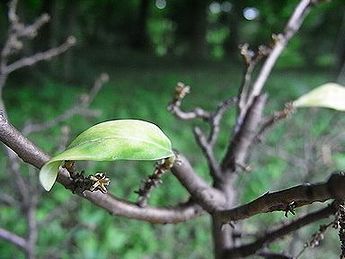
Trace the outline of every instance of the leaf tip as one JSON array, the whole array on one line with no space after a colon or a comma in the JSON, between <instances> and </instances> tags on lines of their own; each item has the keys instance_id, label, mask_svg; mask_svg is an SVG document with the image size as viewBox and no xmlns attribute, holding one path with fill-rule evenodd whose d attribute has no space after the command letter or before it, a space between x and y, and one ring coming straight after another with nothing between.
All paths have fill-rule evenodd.
<instances>
[{"instance_id":1,"label":"leaf tip","mask_svg":"<svg viewBox=\"0 0 345 259\"><path fill-rule=\"evenodd\" d=\"M56 162L49 162L44 165L41 169L39 173L39 180L42 186L46 191L50 191L54 184L57 178L58 173L58 169L60 165L60 162L58 161Z\"/></svg>"}]
</instances>

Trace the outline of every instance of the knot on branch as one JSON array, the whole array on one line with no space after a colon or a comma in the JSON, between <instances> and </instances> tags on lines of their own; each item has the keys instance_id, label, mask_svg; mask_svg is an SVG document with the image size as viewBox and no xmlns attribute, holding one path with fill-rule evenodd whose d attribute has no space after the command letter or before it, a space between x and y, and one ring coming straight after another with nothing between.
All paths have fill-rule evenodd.
<instances>
[{"instance_id":1,"label":"knot on branch","mask_svg":"<svg viewBox=\"0 0 345 259\"><path fill-rule=\"evenodd\" d=\"M172 102L169 104L168 109L170 112L174 112L174 111L176 107L180 107L182 101L185 96L190 93L190 86L183 84L185 83L179 82L178 82L175 88L175 90Z\"/></svg>"},{"instance_id":2,"label":"knot on branch","mask_svg":"<svg viewBox=\"0 0 345 259\"><path fill-rule=\"evenodd\" d=\"M296 215L295 209L296 207L296 203L297 202L293 201L291 202L286 206L285 211L285 217L288 217L288 213L291 213L292 215Z\"/></svg>"},{"instance_id":3,"label":"knot on branch","mask_svg":"<svg viewBox=\"0 0 345 259\"><path fill-rule=\"evenodd\" d=\"M271 50L271 48L264 45L260 45L257 49L258 50L253 50L249 48L249 44L247 43L245 43L239 46L240 50L240 53L243 58L244 62L247 67L252 66L258 63L261 59L269 54Z\"/></svg>"}]
</instances>

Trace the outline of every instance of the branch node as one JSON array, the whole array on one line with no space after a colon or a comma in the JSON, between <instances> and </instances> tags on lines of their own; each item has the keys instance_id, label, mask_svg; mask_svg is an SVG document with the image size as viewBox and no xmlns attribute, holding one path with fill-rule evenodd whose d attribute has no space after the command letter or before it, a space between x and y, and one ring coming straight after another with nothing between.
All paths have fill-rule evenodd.
<instances>
[{"instance_id":1,"label":"branch node","mask_svg":"<svg viewBox=\"0 0 345 259\"><path fill-rule=\"evenodd\" d=\"M286 207L284 211L285 211L285 217L288 217L288 213L290 213L295 216L296 214L295 210L296 206L296 203L297 202L293 201L289 203Z\"/></svg>"},{"instance_id":2,"label":"branch node","mask_svg":"<svg viewBox=\"0 0 345 259\"><path fill-rule=\"evenodd\" d=\"M66 169L69 173L72 180L71 187L73 193L81 194L85 191L87 190L93 192L98 190L105 194L107 193L107 187L110 183L110 178L108 178L104 172L98 172L97 171L95 175L90 175L86 177L84 174L84 171L78 172L76 172L75 167L75 161L65 161L65 162L62 167Z\"/></svg>"},{"instance_id":3,"label":"branch node","mask_svg":"<svg viewBox=\"0 0 345 259\"><path fill-rule=\"evenodd\" d=\"M164 159L157 163L155 167L154 172L149 176L143 182L139 189L140 190L135 191L139 196L136 204L140 207L146 207L147 205L147 201L150 195L154 188L157 188L162 182L162 178L163 174L167 172L173 166L175 159L174 157L171 157Z\"/></svg>"}]
</instances>

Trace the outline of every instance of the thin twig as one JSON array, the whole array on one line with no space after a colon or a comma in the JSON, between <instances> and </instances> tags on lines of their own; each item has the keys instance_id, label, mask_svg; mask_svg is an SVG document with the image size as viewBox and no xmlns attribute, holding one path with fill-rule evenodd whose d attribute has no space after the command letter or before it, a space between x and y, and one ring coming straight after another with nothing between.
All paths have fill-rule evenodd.
<instances>
[{"instance_id":1,"label":"thin twig","mask_svg":"<svg viewBox=\"0 0 345 259\"><path fill-rule=\"evenodd\" d=\"M201 119L209 124L209 133L207 137L199 127L194 127L193 131L195 138L203 153L208 163L211 175L214 179L218 181L221 176L221 170L219 162L215 158L213 149L216 142L218 138L220 127L220 123L226 111L238 101L236 97L229 98L219 104L214 112L209 112L202 109L198 107L193 109L194 110L186 112L181 109L182 101L187 94L190 93L190 86L187 86L179 81L175 89L175 94L173 99L171 103L169 104L168 109L175 117L182 120L186 120Z\"/></svg>"},{"instance_id":2,"label":"thin twig","mask_svg":"<svg viewBox=\"0 0 345 259\"><path fill-rule=\"evenodd\" d=\"M294 111L294 108L291 103L287 103L285 106L285 108L283 110L274 112L274 114L265 120L263 124L262 124L255 137L256 142L257 141L260 141L263 135L267 130L273 126L278 122L289 117Z\"/></svg>"},{"instance_id":3,"label":"thin twig","mask_svg":"<svg viewBox=\"0 0 345 259\"><path fill-rule=\"evenodd\" d=\"M204 154L209 167L210 171L211 174L214 179L220 179L221 177L221 169L219 164L214 155L213 149L211 144L208 141L206 137L202 131L199 127L194 127L194 130L193 130L195 138L203 153Z\"/></svg>"},{"instance_id":4,"label":"thin twig","mask_svg":"<svg viewBox=\"0 0 345 259\"><path fill-rule=\"evenodd\" d=\"M192 120L197 118L206 121L208 121L210 117L210 112L206 111L203 109L199 107L195 108L191 111L186 112L181 109L181 105L183 100L186 95L190 93L190 86L183 84L185 83L179 82L176 87L174 97L171 103L169 104L168 109L173 115L179 119L184 120Z\"/></svg>"},{"instance_id":5,"label":"thin twig","mask_svg":"<svg viewBox=\"0 0 345 259\"><path fill-rule=\"evenodd\" d=\"M4 73L8 74L23 67L30 66L31 66L39 62L44 60L48 60L65 52L71 47L75 45L76 41L76 39L72 36L71 36L67 38L66 42L55 48L52 48L48 50L43 52L37 53L31 56L22 58L12 63L7 65L3 72Z\"/></svg>"},{"instance_id":6,"label":"thin twig","mask_svg":"<svg viewBox=\"0 0 345 259\"><path fill-rule=\"evenodd\" d=\"M252 78L252 74L256 66L262 59L263 58L269 54L270 50L271 49L265 46L260 46L257 51L256 51L249 49L249 45L246 43L240 46L240 53L243 59L244 63L244 71L243 80L241 85L239 89L239 93L238 96L239 100L238 105L239 111L243 110L245 107L250 93L250 89Z\"/></svg>"},{"instance_id":7,"label":"thin twig","mask_svg":"<svg viewBox=\"0 0 345 259\"><path fill-rule=\"evenodd\" d=\"M23 238L9 231L2 228L0 228L0 238L6 240L15 245L21 249L26 250L26 240Z\"/></svg>"},{"instance_id":8,"label":"thin twig","mask_svg":"<svg viewBox=\"0 0 345 259\"><path fill-rule=\"evenodd\" d=\"M93 85L88 94L84 94L80 97L78 102L68 109L61 114L51 120L40 123L27 123L22 130L22 134L26 136L35 132L43 131L54 127L60 123L69 119L77 115L81 115L89 117L91 116L93 117L99 115L99 112L88 108L89 106L95 98L97 94L108 80L109 78L107 74L103 73L95 80Z\"/></svg>"},{"instance_id":9,"label":"thin twig","mask_svg":"<svg viewBox=\"0 0 345 259\"><path fill-rule=\"evenodd\" d=\"M57 206L51 211L41 220L37 222L37 227L40 228L44 227L51 222L56 219L61 217L61 215L67 215L71 214L69 212L73 210L79 206L78 200L78 196L73 196L66 202L62 203L62 204Z\"/></svg>"},{"instance_id":10,"label":"thin twig","mask_svg":"<svg viewBox=\"0 0 345 259\"><path fill-rule=\"evenodd\" d=\"M140 187L138 191L134 191L139 195L137 202L137 205L141 207L146 207L147 205L148 199L152 191L159 186L162 182L162 176L169 170L170 170L173 165L174 161L175 158L171 157L170 158L164 159L156 164L153 174L152 174L144 180L143 184Z\"/></svg>"},{"instance_id":11,"label":"thin twig","mask_svg":"<svg viewBox=\"0 0 345 259\"><path fill-rule=\"evenodd\" d=\"M326 231L330 226L334 226L335 223L334 220L330 222L331 223L321 225L319 226L319 230L312 235L311 240L307 241L304 245L302 249L294 258L294 259L298 259L304 253L308 247L314 248L319 246L321 242L324 238L324 235Z\"/></svg>"},{"instance_id":12,"label":"thin twig","mask_svg":"<svg viewBox=\"0 0 345 259\"><path fill-rule=\"evenodd\" d=\"M210 132L207 141L212 147L214 146L218 138L219 133L220 129L220 124L223 117L226 111L237 103L237 97L232 97L222 102L218 105L216 111L211 114L209 122L210 126Z\"/></svg>"}]
</instances>

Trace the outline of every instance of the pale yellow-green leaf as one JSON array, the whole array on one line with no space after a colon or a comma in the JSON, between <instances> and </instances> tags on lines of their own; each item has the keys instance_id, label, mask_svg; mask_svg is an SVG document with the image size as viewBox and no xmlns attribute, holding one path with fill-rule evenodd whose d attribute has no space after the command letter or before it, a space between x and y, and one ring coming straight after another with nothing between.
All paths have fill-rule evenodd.
<instances>
[{"instance_id":1,"label":"pale yellow-green leaf","mask_svg":"<svg viewBox=\"0 0 345 259\"><path fill-rule=\"evenodd\" d=\"M319 107L330 108L341 111L345 111L345 87L335 83L327 83L316 88L302 96L293 102L294 107Z\"/></svg>"},{"instance_id":2,"label":"pale yellow-green leaf","mask_svg":"<svg viewBox=\"0 0 345 259\"><path fill-rule=\"evenodd\" d=\"M115 120L98 124L81 133L69 146L64 152L55 156L47 163L43 166L40 172L40 181L42 185L46 190L50 190L56 179L59 167L64 160L85 160L102 161L125 160L157 160L174 156L169 138L162 132L160 128L153 124L145 121L137 120Z\"/></svg>"},{"instance_id":3,"label":"pale yellow-green leaf","mask_svg":"<svg viewBox=\"0 0 345 259\"><path fill-rule=\"evenodd\" d=\"M59 167L61 163L61 161L56 161L54 162L49 162L44 165L41 169L39 174L39 178L40 182L44 189L48 191L51 189L55 182L57 178Z\"/></svg>"}]
</instances>

